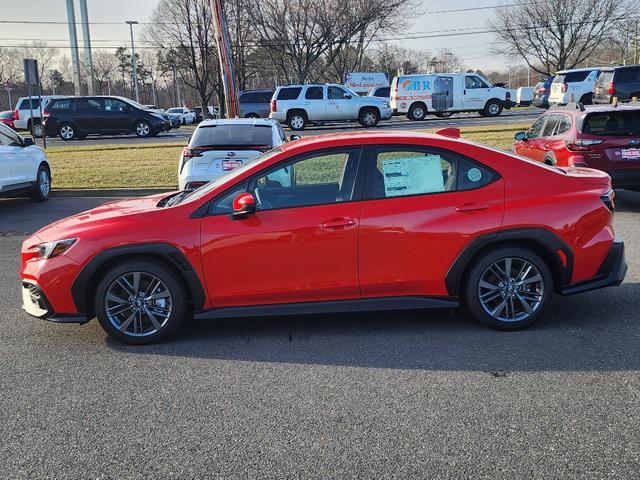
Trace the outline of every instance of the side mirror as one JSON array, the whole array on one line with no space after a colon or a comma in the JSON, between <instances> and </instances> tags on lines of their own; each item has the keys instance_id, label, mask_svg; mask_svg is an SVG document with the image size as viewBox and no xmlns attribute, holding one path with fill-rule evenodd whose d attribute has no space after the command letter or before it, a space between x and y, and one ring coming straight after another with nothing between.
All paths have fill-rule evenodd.
<instances>
[{"instance_id":1,"label":"side mirror","mask_svg":"<svg viewBox=\"0 0 640 480\"><path fill-rule=\"evenodd\" d=\"M516 141L525 141L527 140L527 136L526 132L520 131L521 132L517 132L514 137Z\"/></svg>"},{"instance_id":2,"label":"side mirror","mask_svg":"<svg viewBox=\"0 0 640 480\"><path fill-rule=\"evenodd\" d=\"M289 139L291 141L293 141L298 140L302 138L300 135L291 135Z\"/></svg>"},{"instance_id":3,"label":"side mirror","mask_svg":"<svg viewBox=\"0 0 640 480\"><path fill-rule=\"evenodd\" d=\"M256 201L253 195L249 193L245 192L240 194L233 200L232 204L233 212L228 216L234 220L243 219L252 214L256 213Z\"/></svg>"},{"instance_id":4,"label":"side mirror","mask_svg":"<svg viewBox=\"0 0 640 480\"><path fill-rule=\"evenodd\" d=\"M347 93L345 93L343 98L346 99L351 99L352 97L352 95Z\"/></svg>"},{"instance_id":5,"label":"side mirror","mask_svg":"<svg viewBox=\"0 0 640 480\"><path fill-rule=\"evenodd\" d=\"M31 137L24 137L23 140L23 147L27 147L32 146L35 144L34 141L35 140Z\"/></svg>"}]
</instances>

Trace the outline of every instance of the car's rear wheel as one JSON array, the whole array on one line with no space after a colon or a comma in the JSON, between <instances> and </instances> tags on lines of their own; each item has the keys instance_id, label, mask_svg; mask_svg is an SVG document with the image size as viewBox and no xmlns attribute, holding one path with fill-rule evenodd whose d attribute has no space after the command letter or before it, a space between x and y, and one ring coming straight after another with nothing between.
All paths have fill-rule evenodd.
<instances>
[{"instance_id":1,"label":"car's rear wheel","mask_svg":"<svg viewBox=\"0 0 640 480\"><path fill-rule=\"evenodd\" d=\"M378 112L375 108L366 108L361 111L359 115L359 122L363 127L368 128L372 128L376 126L380 120L380 116Z\"/></svg>"},{"instance_id":2,"label":"car's rear wheel","mask_svg":"<svg viewBox=\"0 0 640 480\"><path fill-rule=\"evenodd\" d=\"M58 133L61 139L66 141L71 140L76 136L75 128L71 125L66 123L64 123L58 127Z\"/></svg>"},{"instance_id":3,"label":"car's rear wheel","mask_svg":"<svg viewBox=\"0 0 640 480\"><path fill-rule=\"evenodd\" d=\"M151 135L152 131L151 125L146 121L142 120L142 121L137 122L135 128L135 132L137 136L143 138L148 137Z\"/></svg>"},{"instance_id":4,"label":"car's rear wheel","mask_svg":"<svg viewBox=\"0 0 640 480\"><path fill-rule=\"evenodd\" d=\"M289 114L287 121L287 123L290 129L296 131L300 131L305 129L307 122L307 116L302 112L296 111Z\"/></svg>"},{"instance_id":5,"label":"car's rear wheel","mask_svg":"<svg viewBox=\"0 0 640 480\"><path fill-rule=\"evenodd\" d=\"M425 119L427 114L427 110L426 106L422 103L418 102L411 105L408 114L409 119L416 121L421 121Z\"/></svg>"},{"instance_id":6,"label":"car's rear wheel","mask_svg":"<svg viewBox=\"0 0 640 480\"><path fill-rule=\"evenodd\" d=\"M185 288L175 271L160 261L151 260L129 260L121 263L106 273L99 283L95 294L95 310L100 324L109 335L122 342L134 344L144 344L163 340L175 334L187 315L188 311Z\"/></svg>"},{"instance_id":7,"label":"car's rear wheel","mask_svg":"<svg viewBox=\"0 0 640 480\"><path fill-rule=\"evenodd\" d=\"M258 114L254 113L250 113L246 115L245 118L256 119L260 118Z\"/></svg>"},{"instance_id":8,"label":"car's rear wheel","mask_svg":"<svg viewBox=\"0 0 640 480\"><path fill-rule=\"evenodd\" d=\"M41 164L38 170L35 185L30 193L30 197L33 201L38 202L43 202L49 199L51 188L51 179L50 172L46 165Z\"/></svg>"},{"instance_id":9,"label":"car's rear wheel","mask_svg":"<svg viewBox=\"0 0 640 480\"><path fill-rule=\"evenodd\" d=\"M543 259L528 249L517 247L500 247L485 254L475 262L468 274L464 292L467 308L475 319L498 329L505 330L515 330L523 328L533 323L543 316L553 294L553 280L549 267Z\"/></svg>"},{"instance_id":10,"label":"car's rear wheel","mask_svg":"<svg viewBox=\"0 0 640 480\"><path fill-rule=\"evenodd\" d=\"M38 121L33 124L32 134L33 132L34 137L38 138L42 138L44 134L44 128L42 124Z\"/></svg>"}]
</instances>

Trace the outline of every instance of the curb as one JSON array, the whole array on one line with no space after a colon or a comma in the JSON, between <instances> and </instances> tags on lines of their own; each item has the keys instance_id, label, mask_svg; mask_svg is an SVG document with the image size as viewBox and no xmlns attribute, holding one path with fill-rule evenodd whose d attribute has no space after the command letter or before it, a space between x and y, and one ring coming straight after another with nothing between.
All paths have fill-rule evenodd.
<instances>
[{"instance_id":1,"label":"curb","mask_svg":"<svg viewBox=\"0 0 640 480\"><path fill-rule=\"evenodd\" d=\"M53 197L107 197L139 197L171 192L177 190L177 188L166 187L166 188L129 189L52 189L50 196Z\"/></svg>"}]
</instances>

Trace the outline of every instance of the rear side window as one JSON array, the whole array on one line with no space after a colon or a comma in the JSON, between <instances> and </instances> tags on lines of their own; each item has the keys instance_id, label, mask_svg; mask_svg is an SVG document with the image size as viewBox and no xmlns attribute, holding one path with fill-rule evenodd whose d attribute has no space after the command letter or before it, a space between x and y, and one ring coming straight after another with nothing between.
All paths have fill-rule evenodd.
<instances>
[{"instance_id":1,"label":"rear side window","mask_svg":"<svg viewBox=\"0 0 640 480\"><path fill-rule=\"evenodd\" d=\"M607 85L611 82L613 81L614 73L614 71L602 71L597 79L597 83L601 85Z\"/></svg>"},{"instance_id":2,"label":"rear side window","mask_svg":"<svg viewBox=\"0 0 640 480\"><path fill-rule=\"evenodd\" d=\"M559 115L559 119L555 134L556 135L561 135L567 132L571 129L572 123L571 119L572 118L567 115Z\"/></svg>"},{"instance_id":3,"label":"rear side window","mask_svg":"<svg viewBox=\"0 0 640 480\"><path fill-rule=\"evenodd\" d=\"M640 68L622 68L617 71L615 78L615 82L624 83L630 83L640 81Z\"/></svg>"},{"instance_id":4,"label":"rear side window","mask_svg":"<svg viewBox=\"0 0 640 480\"><path fill-rule=\"evenodd\" d=\"M50 105L48 109L52 111L59 111L72 110L73 108L73 99L61 99L59 100L53 100Z\"/></svg>"},{"instance_id":5,"label":"rear side window","mask_svg":"<svg viewBox=\"0 0 640 480\"><path fill-rule=\"evenodd\" d=\"M628 135L640 135L640 110L634 110L630 111L619 111L591 113L586 116L581 129L582 133L596 135L619 135L623 136Z\"/></svg>"},{"instance_id":6,"label":"rear side window","mask_svg":"<svg viewBox=\"0 0 640 480\"><path fill-rule=\"evenodd\" d=\"M29 110L30 108L35 110L35 109L39 109L40 105L40 99L38 98L32 98L31 101L31 107L30 107L29 102L29 98L26 98L21 101L19 108L18 106L18 110Z\"/></svg>"},{"instance_id":7,"label":"rear side window","mask_svg":"<svg viewBox=\"0 0 640 480\"><path fill-rule=\"evenodd\" d=\"M577 71L575 72L569 72L565 75L564 82L565 83L583 82L589 75L592 72L588 71Z\"/></svg>"},{"instance_id":8,"label":"rear side window","mask_svg":"<svg viewBox=\"0 0 640 480\"><path fill-rule=\"evenodd\" d=\"M248 146L270 148L272 147L272 127L269 125L237 124L223 124L221 125L207 125L198 127L195 132L190 142L190 147L214 146L225 147L237 147Z\"/></svg>"},{"instance_id":9,"label":"rear side window","mask_svg":"<svg viewBox=\"0 0 640 480\"><path fill-rule=\"evenodd\" d=\"M250 92L248 93L244 93L240 96L239 101L241 103L256 103L258 102L258 98L256 93L254 92Z\"/></svg>"},{"instance_id":10,"label":"rear side window","mask_svg":"<svg viewBox=\"0 0 640 480\"><path fill-rule=\"evenodd\" d=\"M285 88L282 88L278 94L277 100L293 100L298 98L302 89L301 87L289 87Z\"/></svg>"},{"instance_id":11,"label":"rear side window","mask_svg":"<svg viewBox=\"0 0 640 480\"><path fill-rule=\"evenodd\" d=\"M323 91L322 87L308 87L308 88L305 94L305 99L312 100L322 100L323 98Z\"/></svg>"},{"instance_id":12,"label":"rear side window","mask_svg":"<svg viewBox=\"0 0 640 480\"><path fill-rule=\"evenodd\" d=\"M549 137L554 135L554 132L557 126L560 119L560 115L550 115L548 118L541 136L544 137Z\"/></svg>"}]
</instances>

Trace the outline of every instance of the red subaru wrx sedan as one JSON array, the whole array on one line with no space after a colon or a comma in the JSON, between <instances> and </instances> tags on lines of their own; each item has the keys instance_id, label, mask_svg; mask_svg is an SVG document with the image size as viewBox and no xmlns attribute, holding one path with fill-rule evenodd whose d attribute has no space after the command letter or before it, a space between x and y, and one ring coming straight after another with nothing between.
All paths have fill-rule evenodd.
<instances>
[{"instance_id":1,"label":"red subaru wrx sedan","mask_svg":"<svg viewBox=\"0 0 640 480\"><path fill-rule=\"evenodd\" d=\"M608 174L587 168L559 169L456 138L459 133L450 129L439 135L404 133L350 133L293 141L196 190L114 202L51 224L27 239L22 247L23 308L33 316L59 322L86 322L96 316L105 330L117 340L141 344L170 337L187 317L214 318L347 311L458 307L463 301L473 317L496 328L514 330L530 324L542 316L554 292L564 295L620 284L626 273L623 242L616 241L612 226L614 199Z\"/></svg>"}]
</instances>

